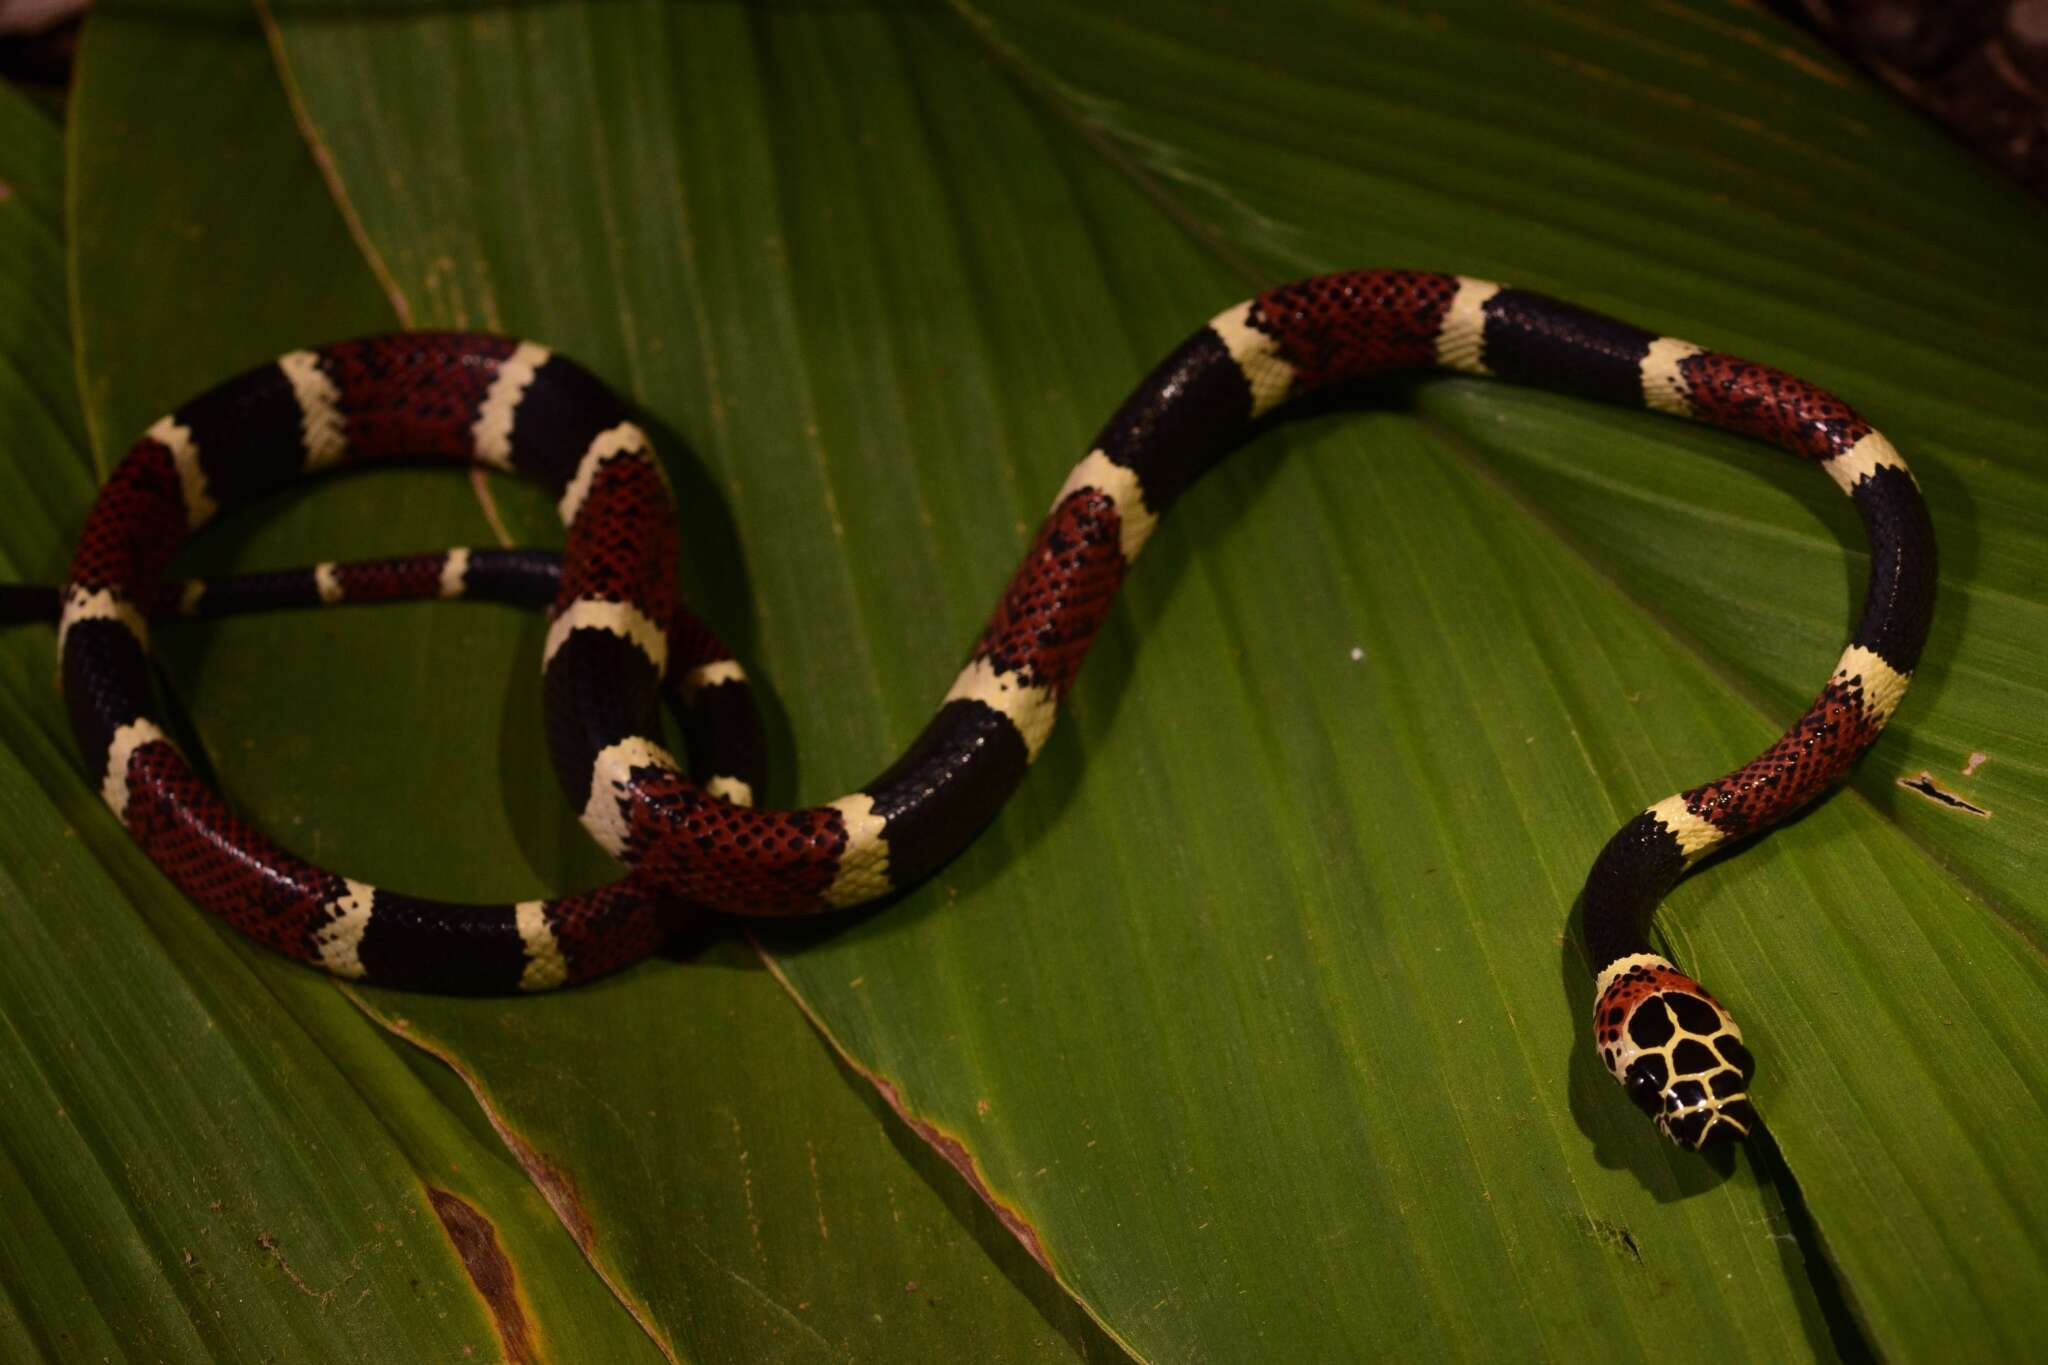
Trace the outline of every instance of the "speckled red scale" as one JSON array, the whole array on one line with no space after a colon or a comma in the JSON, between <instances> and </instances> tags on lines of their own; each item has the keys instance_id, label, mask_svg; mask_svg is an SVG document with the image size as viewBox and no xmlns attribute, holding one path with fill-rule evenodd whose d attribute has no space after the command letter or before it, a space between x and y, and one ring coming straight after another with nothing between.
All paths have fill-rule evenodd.
<instances>
[{"instance_id":1,"label":"speckled red scale","mask_svg":"<svg viewBox=\"0 0 2048 1365\"><path fill-rule=\"evenodd\" d=\"M420 555L371 562L337 565L333 571L345 601L360 603L413 600L436 595L439 589L446 555Z\"/></svg>"},{"instance_id":2,"label":"speckled red scale","mask_svg":"<svg viewBox=\"0 0 2048 1365\"><path fill-rule=\"evenodd\" d=\"M587 805L592 831L635 866L625 882L545 904L546 935L519 907L458 907L385 893L350 901L348 933L320 937L342 883L264 842L204 790L167 745L144 745L128 762L130 827L182 888L263 943L340 970L434 988L505 990L554 984L556 951L576 982L640 958L661 939L664 906L686 904L745 914L799 914L890 891L944 863L999 809L1043 742L1054 711L1034 690L1066 695L1124 573L1118 507L1161 513L1278 399L1375 372L1431 368L1455 304L1460 330L1446 359L1469 368L1468 348L1499 378L1631 404L1668 396L1673 354L1694 416L1818 461L1840 456L1871 430L1844 402L1782 371L1690 347L1543 295L1430 272L1368 269L1286 284L1228 312L1163 361L1109 421L1089 458L1117 469L1117 501L1091 487L1065 498L1040 530L982 634L971 669L901 761L835 807L763 812L720 801L655 761L620 777L619 756L646 751L653 692L636 624L596 610L556 637L547 679L550 752L572 798ZM1751 1132L1748 1055L1717 1001L1676 968L1634 966L1602 996L1594 1030L1608 1065L1672 1140L1695 1147ZM347 342L318 353L354 457L430 454L473 459L478 410L514 340L443 333ZM671 629L670 674L727 656L675 613L676 529L654 464L626 454L596 468L570 530L554 601L628 602ZM1871 541L1871 580L1854 643L1884 664L1887 707L1917 664L1934 600L1934 535L1916 486L1888 459L1853 491ZM1881 728L1854 679L1840 680L1766 755L1681 799L1723 835L1752 834L1789 814L1845 771ZM115 475L89 521L72 585L123 587L141 601L186 528L177 472L165 448L146 440ZM1594 969L1651 958L1643 929L1658 901L1690 863L1669 806L1659 802L1616 832L1587 876L1582 924ZM502 412L511 460L559 497L596 439L628 419L597 379L553 356ZM252 458L308 400L301 358L226 384L180 411L224 436L210 470L225 482L269 483L281 472ZM74 620L64 686L81 745L93 755L147 692L146 670L118 622ZM423 596L439 583L440 562L426 559L372 570L336 569L345 599ZM487 593L530 582L519 564L499 564L478 582ZM270 427L237 438L236 414L260 409ZM208 489L226 507L260 489Z\"/></svg>"},{"instance_id":3,"label":"speckled red scale","mask_svg":"<svg viewBox=\"0 0 2048 1365\"><path fill-rule=\"evenodd\" d=\"M1611 982L1596 1004L1596 1040L1604 1050L1621 1043L1623 1026L1634 1009L1649 997L1668 990L1697 995L1718 1006L1718 1001L1690 977L1674 968L1652 963L1642 963L1631 967Z\"/></svg>"},{"instance_id":4,"label":"speckled red scale","mask_svg":"<svg viewBox=\"0 0 2048 1365\"><path fill-rule=\"evenodd\" d=\"M740 807L704 792L678 774L650 769L635 773L628 806L630 862L652 884L685 903L723 912L762 915L800 914L824 907L823 894L836 878L848 838L843 818L835 809L762 810Z\"/></svg>"},{"instance_id":5,"label":"speckled red scale","mask_svg":"<svg viewBox=\"0 0 2048 1365\"><path fill-rule=\"evenodd\" d=\"M1672 1141L1690 1150L1748 1137L1758 1122L1746 1090L1754 1063L1725 1007L1696 981L1661 960L1636 961L1607 985L1595 1008L1596 1041L1605 1065L1631 1098Z\"/></svg>"},{"instance_id":6,"label":"speckled red scale","mask_svg":"<svg viewBox=\"0 0 2048 1365\"><path fill-rule=\"evenodd\" d=\"M728 647L704 622L686 610L679 607L669 631L669 666L672 673L681 673L707 664L726 661L733 657Z\"/></svg>"},{"instance_id":7,"label":"speckled red scale","mask_svg":"<svg viewBox=\"0 0 2048 1365\"><path fill-rule=\"evenodd\" d=\"M1296 392L1307 392L1326 384L1391 370L1418 368L1434 364L1437 337L1459 283L1454 275L1396 270L1366 270L1322 276L1285 285L1257 296L1249 322L1279 341L1282 355L1297 369Z\"/></svg>"},{"instance_id":8,"label":"speckled red scale","mask_svg":"<svg viewBox=\"0 0 2048 1365\"><path fill-rule=\"evenodd\" d=\"M1830 786L1877 739L1882 727L1871 722L1859 682L1831 681L1812 705L1771 748L1735 772L1683 794L1688 809L1734 838L1783 819Z\"/></svg>"},{"instance_id":9,"label":"speckled red scale","mask_svg":"<svg viewBox=\"0 0 2048 1365\"><path fill-rule=\"evenodd\" d=\"M321 350L321 368L337 387L349 450L354 458L432 455L465 460L473 457L473 429L479 407L497 374L499 362L516 350L517 341L484 334L405 333L338 343Z\"/></svg>"},{"instance_id":10,"label":"speckled red scale","mask_svg":"<svg viewBox=\"0 0 2048 1365\"><path fill-rule=\"evenodd\" d=\"M196 777L182 756L170 744L156 741L138 746L129 758L127 828L142 850L183 892L262 945L305 961L318 961L312 935L328 918L322 902L341 891L341 880L277 847L227 809L223 801Z\"/></svg>"},{"instance_id":11,"label":"speckled red scale","mask_svg":"<svg viewBox=\"0 0 2048 1365\"><path fill-rule=\"evenodd\" d=\"M579 982L602 976L643 959L659 947L669 931L659 892L647 884L645 878L630 875L618 882L546 904L544 910L568 969L569 982Z\"/></svg>"},{"instance_id":12,"label":"speckled red scale","mask_svg":"<svg viewBox=\"0 0 2048 1365\"><path fill-rule=\"evenodd\" d=\"M1014 674L1024 686L1051 688L1056 697L1066 696L1111 606L1125 569L1120 542L1121 523L1114 500L1099 490L1083 487L1065 498L1044 524L1005 591L975 650L975 657L987 659L998 673Z\"/></svg>"},{"instance_id":13,"label":"speckled red scale","mask_svg":"<svg viewBox=\"0 0 2048 1365\"><path fill-rule=\"evenodd\" d=\"M359 942L353 933L322 951L319 932L333 920L348 883L270 844L200 783L172 746L151 742L129 757L125 818L138 842L188 895L269 948L353 974L389 972L409 984L432 984L436 976L406 963L442 964L465 977L449 989L517 989L525 944L512 907L454 905L383 893L358 893L350 913L364 916ZM335 387L329 399L345 424L350 460L423 454L472 459L477 411L513 341L453 334L426 334L344 343L316 354L314 362ZM631 601L655 621L684 623L698 655L723 658L722 646L675 603L672 570L677 540L658 475L647 459L615 459L595 473L560 578L589 595ZM117 469L88 519L69 587L105 586L162 606L154 583L188 529L177 467L164 445L146 438ZM653 900L638 887L581 893L550 904L546 915L563 926L556 940L572 982L645 955L660 937ZM229 382L180 411L203 465L221 484L206 490L221 506L233 506L269 486L269 467L231 459L207 466L208 450L235 452L247 433L232 424L240 394L261 396L272 419L276 397L299 392L274 365ZM66 667L90 654L93 670L65 683L82 743L90 744L89 731L125 718L103 714L107 705L149 694L146 676L127 676L133 655L96 649L69 654ZM445 555L327 568L342 601L438 597ZM314 576L284 574L224 599L240 611L282 599L304 604ZM551 398L594 384L572 366L563 369ZM559 438L535 457L562 462Z\"/></svg>"},{"instance_id":14,"label":"speckled red scale","mask_svg":"<svg viewBox=\"0 0 2048 1365\"><path fill-rule=\"evenodd\" d=\"M1687 396L1699 419L1723 429L1755 437L1808 459L1825 460L1846 451L1873 428L1842 400L1817 386L1775 368L1715 352L1703 352L1680 361L1679 369L1687 385Z\"/></svg>"},{"instance_id":15,"label":"speckled red scale","mask_svg":"<svg viewBox=\"0 0 2048 1365\"><path fill-rule=\"evenodd\" d=\"M153 601L158 579L187 533L187 517L179 477L170 451L157 440L146 438L136 443L104 485L80 535L69 571L71 584L93 590L121 584L134 601Z\"/></svg>"},{"instance_id":16,"label":"speckled red scale","mask_svg":"<svg viewBox=\"0 0 2048 1365\"><path fill-rule=\"evenodd\" d=\"M633 603L652 621L666 622L673 613L676 595L674 566L680 549L676 523L658 471L647 458L620 457L603 463L592 478L583 511L569 529L556 610L580 598Z\"/></svg>"}]
</instances>

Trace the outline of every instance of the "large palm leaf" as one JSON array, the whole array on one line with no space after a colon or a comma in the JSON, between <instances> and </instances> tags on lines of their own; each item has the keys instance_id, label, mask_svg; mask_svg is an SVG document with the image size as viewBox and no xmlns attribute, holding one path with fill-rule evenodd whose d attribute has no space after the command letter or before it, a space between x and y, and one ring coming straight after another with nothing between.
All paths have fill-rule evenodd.
<instances>
[{"instance_id":1,"label":"large palm leaf","mask_svg":"<svg viewBox=\"0 0 2048 1365\"><path fill-rule=\"evenodd\" d=\"M1751 1030L1770 1134L1726 1170L1664 1149L1601 1075L1583 1038L1590 986L1564 920L1590 854L1627 813L1760 747L1826 671L1860 586L1860 532L1830 484L1768 452L1663 420L1453 379L1389 389L1364 410L1275 430L1183 502L1136 574L1071 710L1020 797L974 850L888 910L768 943L766 961L846 1069L731 946L546 1002L453 1002L336 990L222 939L124 847L65 758L44 643L10 639L10 990L13 1180L42 1213L4 1245L18 1329L54 1350L67 1310L129 1350L430 1355L463 1343L579 1360L634 1339L683 1357L996 1355L1108 1349L1003 1230L1014 1230L1086 1311L1142 1358L1317 1358L1361 1353L1920 1354L2031 1342L2044 1253L2041 791L2041 213L1821 56L1743 7L1679 7L915 7L602 4L433 11L282 9L264 45L243 19L102 14L88 42L71 138L73 324L95 467L165 405L279 348L398 322L484 325L543 336L632 390L664 436L690 536L685 582L776 697L777 799L825 797L864 779L917 730L1068 462L1149 361L1220 304L1293 272L1385 261L1514 279L1805 373L1851 396L1906 448L1934 509L1947 567L1929 666L1852 790L1673 895L1662 931ZM443 894L516 895L602 876L547 779L529 670L538 626L471 610L242 622L169 643L170 681L222 782L284 840L376 879ZM466 486L424 475L323 488L210 535L205 564L294 562L490 535ZM5 544L22 572L53 575L91 484L61 362L50 264L10 282L40 300L6 410L45 424L8 448L41 500ZM522 1290L478 1299L431 1211L457 1174ZM539 497L491 486L515 539L552 534ZM1923 769L1989 820L1902 790ZM51 221L53 167L17 203Z\"/></svg>"}]
</instances>

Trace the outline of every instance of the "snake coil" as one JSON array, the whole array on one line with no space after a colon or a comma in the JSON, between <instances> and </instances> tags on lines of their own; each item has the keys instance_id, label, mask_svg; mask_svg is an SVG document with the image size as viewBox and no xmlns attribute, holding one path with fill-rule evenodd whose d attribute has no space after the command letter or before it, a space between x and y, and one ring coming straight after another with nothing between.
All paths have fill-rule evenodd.
<instances>
[{"instance_id":1,"label":"snake coil","mask_svg":"<svg viewBox=\"0 0 2048 1365\"><path fill-rule=\"evenodd\" d=\"M1654 409L1767 441L1821 466L1856 503L1870 539L1871 575L1859 625L1816 701L1769 750L1732 773L1652 804L1608 840L1584 885L1584 934L1596 978L1595 1041L1605 1065L1672 1141L1694 1148L1747 1135L1756 1121L1747 1093L1754 1062L1722 1004L1648 945L1646 923L1665 891L1704 853L1778 823L1845 773L1890 718L1917 663L1931 621L1936 551L1926 507L1898 452L1843 401L1794 376L1628 325L1536 293L1446 274L1374 269L1296 281L1224 311L1166 358L1123 404L1070 475L935 717L899 760L854 794L802 810L753 807L760 746L741 670L676 601L677 534L659 462L624 404L589 373L538 344L479 334L404 333L295 352L213 389L154 424L114 471L91 511L61 595L58 655L72 727L108 806L155 863L191 898L262 944L345 977L442 993L538 990L584 981L643 957L659 943L667 904L745 915L799 915L856 905L918 882L954 855L994 816L1042 747L1124 575L1169 506L1261 417L1325 386L1381 372L1441 368ZM472 594L535 604L552 594L542 673L550 755L560 783L595 839L629 871L600 890L519 904L456 905L371 887L287 853L231 813L160 728L146 660L149 614ZM481 464L538 479L557 498L567 537L560 563L531 552L464 551L182 587L172 604L164 575L184 537L219 511L336 464L420 456ZM655 698L664 687L687 702L705 739L694 781L656 739Z\"/></svg>"}]
</instances>

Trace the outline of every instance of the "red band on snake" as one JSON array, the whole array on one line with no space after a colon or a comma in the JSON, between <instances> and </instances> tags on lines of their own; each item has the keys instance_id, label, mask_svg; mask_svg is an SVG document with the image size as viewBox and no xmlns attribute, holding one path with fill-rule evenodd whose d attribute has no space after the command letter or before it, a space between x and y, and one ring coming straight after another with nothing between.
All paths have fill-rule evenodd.
<instances>
[{"instance_id":1,"label":"red band on snake","mask_svg":"<svg viewBox=\"0 0 2048 1365\"><path fill-rule=\"evenodd\" d=\"M1744 1136L1756 1122L1747 1094L1752 1061L1721 1004L1649 947L1645 925L1661 896L1707 850L1774 825L1841 777L1892 715L1926 640L1935 583L1934 536L1917 486L1894 448L1840 399L1783 372L1677 341L1535 293L1444 274L1375 269L1297 281L1224 311L1164 360L1124 403L1071 474L933 720L898 761L852 795L803 810L762 810L687 775L656 740L654 697L677 667L676 532L658 462L624 404L587 372L536 344L474 334L407 334L302 351L222 385L155 424L115 471L91 512L63 594L59 654L74 730L108 803L145 850L189 896L267 946L344 975L432 991L505 991L576 983L650 952L665 902L742 915L803 915L861 903L916 883L957 853L995 814L1040 750L1121 582L1165 509L1261 417L1319 388L1387 371L1442 368L1664 411L1766 441L1820 465L1854 500L1870 536L1871 574L1860 624L1816 702L1769 751L1726 776L1650 805L1602 849L1585 883L1583 928L1596 979L1595 1041L1607 1066L1671 1139L1689 1148ZM370 887L299 860L240 821L193 773L159 726L146 668L146 616L177 546L213 513L340 462L424 456L485 464L538 479L558 498L567 531L543 669L550 752L558 779L594 837L632 870L624 882L593 894L510 906L449 905ZM327 602L376 589L335 565L293 590ZM697 661L700 686L722 680L721 660Z\"/></svg>"}]
</instances>

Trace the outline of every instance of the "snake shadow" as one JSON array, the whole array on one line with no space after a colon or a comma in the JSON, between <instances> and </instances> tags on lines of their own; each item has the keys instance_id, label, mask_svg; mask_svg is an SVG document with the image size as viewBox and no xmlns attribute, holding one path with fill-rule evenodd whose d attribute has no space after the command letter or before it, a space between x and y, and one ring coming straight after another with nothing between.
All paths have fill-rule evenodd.
<instances>
[{"instance_id":1,"label":"snake shadow","mask_svg":"<svg viewBox=\"0 0 2048 1365\"><path fill-rule=\"evenodd\" d=\"M1599 1059L1592 1021L1595 975L1584 937L1584 895L1574 900L1559 951L1560 990L1575 1025L1565 1069L1572 1116L1603 1168L1629 1170L1646 1191L1663 1202L1689 1197L1721 1184L1736 1170L1737 1155L1767 1145L1776 1150L1762 1104L1758 1105L1758 1129L1747 1142L1715 1147L1699 1153L1682 1152L1654 1131L1651 1121L1637 1112ZM1707 875L1768 839L1802 824L1841 793L1839 786L1765 831L1716 848L1683 874L1679 884ZM1744 1019L1738 1002L1729 1000L1760 1067L1767 1067L1772 1042L1769 1018ZM1653 941L1651 950L1681 963L1686 955L1668 941Z\"/></svg>"},{"instance_id":2,"label":"snake shadow","mask_svg":"<svg viewBox=\"0 0 2048 1365\"><path fill-rule=\"evenodd\" d=\"M1113 728L1122 709L1139 648L1204 550L1245 515L1295 443L1267 438L1281 429L1362 412L1410 409L1426 376L1388 376L1342 386L1254 424L1219 460L1225 465L1189 491L1150 546L1142 579L1157 586L1121 595L1093 650L1077 693L1089 714L1087 723L1058 726L1028 779L1033 798L1009 804L977 843L984 855L950 860L930 878L969 895L1013 873L1014 863L1067 811L1088 759L1088 734ZM1574 1027L1564 1067L1569 1110L1602 1168L1627 1171L1658 1203L1673 1203L1722 1187L1745 1162L1755 1180L1778 1196L1772 1237L1788 1277L1813 1291L1797 1296L1802 1328L1816 1352L1866 1360L1871 1355L1767 1121L1743 1144L1690 1154L1670 1145L1632 1108L1598 1059L1592 1031L1593 977L1583 944L1583 900L1575 900L1558 956L1560 990ZM691 599L744 659L755 640L741 545L721 501L695 461L670 462L685 526L684 580ZM799 954L853 932L900 931L935 913L961 913L948 896L921 894L923 885L853 910L800 920L738 921L700 914L680 914L666 956L691 958L717 939L743 932L776 954ZM1016 1242L927 1147L894 1121L883 1129L992 1255L1016 1257ZM1720 454L1734 461L1757 458L1761 477L1785 479L1803 506L1850 548L1863 534L1852 504L1773 454L1743 450ZM1938 534L1952 572L1968 573L1979 557L1968 495L1936 464L1920 474L1931 505L1942 509ZM766 787L772 799L785 802L800 786L789 714L765 678L757 684L773 767ZM1852 629L1860 606L1868 558L1850 552L1843 561ZM1967 604L1952 601L1937 619L1937 639L1966 630ZM1753 844L1746 839L1705 859L1687 875L1706 875ZM1945 670L1936 664L1916 678L1922 698L1938 697ZM849 1073L848 1083L879 1117L890 1118L871 1086ZM1799 825L1835 793L1830 793L1766 833ZM1768 1020L1751 1029L1761 1057L1770 1055ZM1010 1277L1021 1285L1039 1283L1020 1266ZM673 433L662 432L664 450L684 449ZM1065 1316L1041 1306L1057 1326Z\"/></svg>"},{"instance_id":3,"label":"snake shadow","mask_svg":"<svg viewBox=\"0 0 2048 1365\"><path fill-rule=\"evenodd\" d=\"M779 955L803 953L852 933L903 933L930 915L964 913L955 898L971 901L976 893L1012 875L1015 863L1054 828L1078 794L1089 760L1090 735L1111 732L1121 716L1139 649L1157 627L1199 559L1245 517L1267 489L1280 462L1294 454L1297 441L1268 438L1286 430L1365 411L1381 412L1413 409L1416 389L1428 376L1376 376L1323 391L1255 422L1220 454L1216 464L1171 507L1100 631L1067 706L1086 710L1084 724L1065 714L1014 795L985 830L924 882L854 909L798 919L747 921L745 929L760 946ZM770 772L770 789L778 798L788 789L777 781L789 733L778 712L767 717L777 772ZM936 882L945 885L946 895L919 894ZM1002 585L990 582L992 608Z\"/></svg>"},{"instance_id":4,"label":"snake shadow","mask_svg":"<svg viewBox=\"0 0 2048 1365\"><path fill-rule=\"evenodd\" d=\"M648 433L669 483L680 533L677 571L681 597L743 663L758 655L758 625L744 544L723 492L689 442L674 428L636 405L636 418ZM595 849L567 800L534 801L507 783L500 790L501 808L534 883L554 894L597 886L618 876L618 869ZM546 747L540 669L516 666L506 671L498 742L502 773L529 773L552 793L558 786ZM790 717L767 680L749 673L764 727L770 783L795 767ZM547 625L541 615L530 612L522 628L519 659L539 659ZM672 752L682 752L679 733L663 706L660 718L665 742ZM560 532L552 529L551 543L559 545Z\"/></svg>"},{"instance_id":5,"label":"snake shadow","mask_svg":"<svg viewBox=\"0 0 2048 1365\"><path fill-rule=\"evenodd\" d=\"M1680 1153L1627 1104L1599 1059L1592 1028L1593 975L1583 936L1584 899L1575 900L1559 953L1559 990L1575 1026L1564 1068L1572 1117L1603 1168L1628 1171L1658 1202L1672 1202L1722 1186L1742 1167L1778 1202L1762 1219L1789 1282L1809 1292L1793 1294L1803 1333L1815 1354L1850 1361L1872 1361L1876 1353L1853 1312L1846 1288L1825 1251L1796 1175L1782 1153L1760 1103L1758 1128L1741 1144L1700 1153ZM1841 638L1849 639L1860 619L1869 571L1865 529L1853 502L1774 452L1733 442L1712 457L1741 466L1785 490L1841 543L1845 609ZM1944 580L1972 581L1983 554L1972 498L1963 481L1943 462L1913 459L1911 439L1902 440L1934 520ZM1970 600L1952 591L1941 598L1910 699L1922 714L1938 712L1957 644L1969 632ZM1713 875L1726 861L1802 824L1851 785L1883 811L1893 808L1899 796L1890 780L1858 776L1870 761L1867 755L1843 782L1768 830L1721 847L1687 871L1686 878ZM1764 1069L1772 1054L1770 1020L1743 1021Z\"/></svg>"},{"instance_id":6,"label":"snake shadow","mask_svg":"<svg viewBox=\"0 0 2048 1365\"><path fill-rule=\"evenodd\" d=\"M1940 716L1957 659L1969 658L1974 595L1954 589L1954 585L1976 582L1984 558L1976 502L1966 481L1944 462L1914 458L1909 440L1899 442L1922 490L1934 527L1938 558L1935 606L1929 636L1902 707L1902 715L1886 728L1909 735L1929 717ZM1843 639L1857 625L1868 572L1864 530L1851 505L1829 483L1817 489L1800 480L1802 498L1849 549L1843 562L1850 604ZM1864 767L1883 769L1883 760L1872 766L1867 754L1846 780L1888 818L1906 802L1922 799L1905 795L1888 776L1862 777ZM1971 746L1966 741L1957 752L1966 754Z\"/></svg>"},{"instance_id":7,"label":"snake shadow","mask_svg":"<svg viewBox=\"0 0 2048 1365\"><path fill-rule=\"evenodd\" d=\"M1757 1128L1744 1142L1690 1154L1669 1143L1628 1103L1598 1057L1592 1029L1593 975L1583 941L1583 899L1575 902L1559 954L1559 986L1575 1026L1565 1067L1571 1115L1602 1168L1627 1171L1658 1203L1670 1203L1709 1192L1726 1183L1745 1165L1753 1181L1777 1201L1755 1224L1776 1251L1787 1281L1809 1292L1793 1294L1801 1329L1816 1357L1855 1361L1875 1360L1874 1350L1855 1317L1845 1286L1827 1255L1795 1174L1788 1165L1760 1108ZM1697 875L1744 851L1745 841L1703 859L1687 876ZM1744 1031L1756 1041L1756 1054L1767 1062L1771 1047L1767 1019ZM1809 815L1811 806L1773 830L1798 823Z\"/></svg>"},{"instance_id":8,"label":"snake shadow","mask_svg":"<svg viewBox=\"0 0 2048 1365\"><path fill-rule=\"evenodd\" d=\"M1559 951L1559 985L1574 1028L1565 1063L1565 1087L1573 1120L1592 1148L1595 1160L1605 1169L1628 1171L1657 1202L1669 1203L1706 1192L1725 1182L1735 1169L1735 1148L1726 1145L1688 1154L1666 1140L1633 1105L1599 1059L1593 1030L1594 972L1583 941L1584 896L1574 901Z\"/></svg>"},{"instance_id":9,"label":"snake shadow","mask_svg":"<svg viewBox=\"0 0 2048 1365\"><path fill-rule=\"evenodd\" d=\"M1617 1087L1598 1059L1592 1032L1593 974L1583 943L1583 899L1575 901L1560 955L1560 987L1577 1027L1565 1070L1574 1118L1603 1166L1629 1170L1659 1201L1684 1197L1721 1183L1732 1173L1738 1149L1763 1181L1777 1186L1789 1209L1800 1197L1760 1109L1760 1128L1747 1143L1704 1156L1678 1153L1661 1139L1643 1140L1629 1106L1615 1104ZM1760 479L1780 485L1842 544L1846 609L1840 638L1849 639L1860 621L1869 568L1866 534L1855 505L1830 482L1817 481L1777 452L1733 442L1713 457L1754 471ZM1971 496L1945 463L1924 461L1913 467L1931 509L1947 578L1968 582L1982 557ZM1897 792L1890 780L1860 776L1871 760L1866 754L1843 781L1769 829L1720 847L1686 872L1685 877L1710 876L1727 860L1800 825L1852 786L1884 811L1896 805ZM1969 600L1952 593L1940 605L1910 699L1921 713L1939 708L1955 640L1968 632ZM1757 1055L1768 1065L1771 1024L1767 1019L1744 1023ZM1681 627L1703 655L1712 649ZM1815 1249L1808 1262L1825 1265Z\"/></svg>"},{"instance_id":10,"label":"snake shadow","mask_svg":"<svg viewBox=\"0 0 2048 1365\"><path fill-rule=\"evenodd\" d=\"M1952 585L1975 582L1984 560L1976 500L1968 484L1947 462L1917 456L1912 431L1897 440L1922 491L1934 528L1939 561L1935 609L1927 644L1914 672L1902 716L1893 726L1904 733L1941 710L1956 658L1967 658L1973 608L1971 594L1955 591ZM1845 605L1839 640L1846 643L1859 625L1869 572L1868 537L1857 508L1831 480L1814 477L1815 470L1759 443L1730 438L1716 442L1708 458L1742 469L1794 499L1843 549L1840 563ZM1783 688L1681 622L1671 624L1703 656L1721 658L1755 688L1777 693ZM1848 781L1887 814L1904 799L1890 780L1859 778L1853 771ZM1831 655L1811 660L1815 678L1834 660ZM1597 560L1599 555L1579 542L1579 552Z\"/></svg>"}]
</instances>

